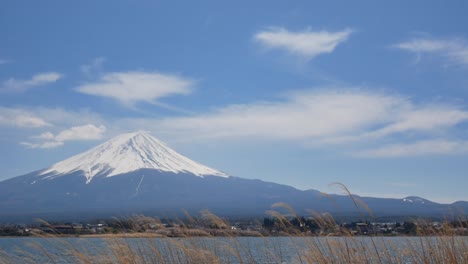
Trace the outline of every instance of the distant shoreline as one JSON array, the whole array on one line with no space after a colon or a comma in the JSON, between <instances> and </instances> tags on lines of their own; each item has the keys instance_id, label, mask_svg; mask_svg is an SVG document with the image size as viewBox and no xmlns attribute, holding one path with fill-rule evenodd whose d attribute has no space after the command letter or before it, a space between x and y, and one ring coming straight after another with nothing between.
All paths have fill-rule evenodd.
<instances>
[{"instance_id":1,"label":"distant shoreline","mask_svg":"<svg viewBox=\"0 0 468 264\"><path fill-rule=\"evenodd\" d=\"M345 235L327 236L312 236L314 235L306 236L302 236L298 235L296 236L286 235L262 236L232 235L220 235L212 236L208 235L194 236L174 236L170 237L159 234L155 234L133 233L129 233L125 234L92 234L76 235L60 234L49 236L0 236L0 239L15 238L40 238L47 239L70 238L218 238L227 237L231 238L246 237L254 238L255 237L269 238L280 237L286 237L309 238L328 238L332 237L339 238L346 238L350 237ZM373 236L365 235L353 235L352 237L383 238L397 238L420 237L444 237L444 235L371 235ZM468 235L452 235L455 237L468 237Z\"/></svg>"}]
</instances>

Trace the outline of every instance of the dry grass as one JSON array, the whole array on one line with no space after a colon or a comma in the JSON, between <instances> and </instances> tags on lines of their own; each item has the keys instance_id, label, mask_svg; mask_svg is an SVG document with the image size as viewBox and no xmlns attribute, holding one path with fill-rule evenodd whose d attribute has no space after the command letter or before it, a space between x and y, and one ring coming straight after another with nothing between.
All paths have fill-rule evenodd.
<instances>
[{"instance_id":1,"label":"dry grass","mask_svg":"<svg viewBox=\"0 0 468 264\"><path fill-rule=\"evenodd\" d=\"M125 235L108 235L97 239L92 237L68 239L46 234L37 234L39 238L13 252L3 252L0 248L0 263L151 263L324 263L416 263L427 264L431 263L464 264L468 263L468 237L458 236L447 222L443 228L436 228L424 223L417 224L417 236L409 237L394 237L360 236L351 231L338 226L331 215L312 213L317 224L326 235L310 236L291 223L291 218L302 221L293 209L285 204L275 204L271 209L280 209L283 214L273 210L267 213L276 220L277 226L283 237L261 237L259 233L254 233L258 238L243 238L228 228L231 224L208 211L203 211L198 219L188 215L185 221L180 221L177 228L167 228L157 219L141 216L130 219L131 227ZM352 196L346 188L357 208L366 208L366 212L358 212L363 215L371 212ZM150 233L132 233L155 225L158 228ZM192 227L202 225L212 227L208 231L198 230ZM174 238L175 232L178 237Z\"/></svg>"}]
</instances>

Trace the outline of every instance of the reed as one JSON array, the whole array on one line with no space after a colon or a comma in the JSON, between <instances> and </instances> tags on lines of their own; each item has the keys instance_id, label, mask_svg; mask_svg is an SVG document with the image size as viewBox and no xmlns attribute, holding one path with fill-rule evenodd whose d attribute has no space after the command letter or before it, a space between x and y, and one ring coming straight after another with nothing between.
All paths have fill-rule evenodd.
<instances>
[{"instance_id":1,"label":"reed","mask_svg":"<svg viewBox=\"0 0 468 264\"><path fill-rule=\"evenodd\" d=\"M207 211L202 211L199 217L186 216L185 221L176 221L177 228L164 226L159 219L142 216L136 216L128 219L120 220L127 236L112 235L102 238L71 239L52 234L37 233L41 242L34 242L13 252L0 251L0 263L147 263L317 263L321 264L342 263L417 263L428 264L432 263L463 264L468 263L468 237L457 235L449 221L445 222L442 229L421 221L416 223L416 236L391 238L379 236L365 236L337 225L335 220L331 215L312 212L315 222L323 232L312 235L303 230L303 219L287 204L280 203L272 205L272 210L267 212L275 223L281 237L267 237L258 232L252 234L258 238L249 240L239 236L238 232L229 229L230 222ZM343 186L354 202L358 211L363 218L372 212L365 206ZM205 230L197 230L196 226L210 226ZM152 232L140 233L153 227ZM291 224L293 218L299 225ZM366 208L362 212L359 208ZM460 223L466 219L459 219Z\"/></svg>"}]
</instances>

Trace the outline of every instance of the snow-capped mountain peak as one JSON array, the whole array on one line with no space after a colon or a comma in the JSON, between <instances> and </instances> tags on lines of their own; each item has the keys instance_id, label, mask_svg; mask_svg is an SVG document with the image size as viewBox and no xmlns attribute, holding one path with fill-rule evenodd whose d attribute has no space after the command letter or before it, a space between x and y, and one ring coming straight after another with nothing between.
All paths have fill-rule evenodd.
<instances>
[{"instance_id":1,"label":"snow-capped mountain peak","mask_svg":"<svg viewBox=\"0 0 468 264\"><path fill-rule=\"evenodd\" d=\"M176 152L165 144L144 131L138 131L138 132L122 134L103 143L87 151L55 164L41 173L46 178L54 178L71 172L82 171L86 177L88 184L96 175L110 177L144 168L176 173L190 173L199 176L210 175L224 177L229 177L226 174L198 163Z\"/></svg>"}]
</instances>

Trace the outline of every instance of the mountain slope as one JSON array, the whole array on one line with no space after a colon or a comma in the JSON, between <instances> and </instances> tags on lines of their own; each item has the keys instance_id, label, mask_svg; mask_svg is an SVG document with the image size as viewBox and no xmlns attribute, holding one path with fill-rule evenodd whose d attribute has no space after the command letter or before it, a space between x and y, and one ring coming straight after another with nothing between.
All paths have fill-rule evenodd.
<instances>
[{"instance_id":1,"label":"mountain slope","mask_svg":"<svg viewBox=\"0 0 468 264\"><path fill-rule=\"evenodd\" d=\"M101 176L110 177L130 172L144 168L160 170L164 172L185 173L190 173L197 176L211 175L215 176L228 177L223 173L193 161L171 149L165 144L143 131L138 132L123 134L112 139L87 151L55 164L51 167L39 173L47 178L53 178L77 171L83 171L88 183L92 181L95 176Z\"/></svg>"},{"instance_id":2,"label":"mountain slope","mask_svg":"<svg viewBox=\"0 0 468 264\"><path fill-rule=\"evenodd\" d=\"M246 216L263 215L274 203L285 202L304 215L308 208L317 212L329 212L339 214L357 214L358 210L349 196L331 195L326 196L315 190L302 191L289 186L258 180L246 179L230 176L184 157L145 132L122 134L88 151L58 163L46 169L0 182L0 221L7 221L13 219L31 219L39 217L48 218L53 215L60 219L67 218L90 218L119 216L138 213L165 215L180 214L184 208L193 214L206 208L219 215L232 216ZM453 205L436 204L418 197L409 197L402 199L390 199L358 197L378 215L413 215L436 216L449 215L460 208L462 212L468 212L468 203L460 202Z\"/></svg>"}]
</instances>

